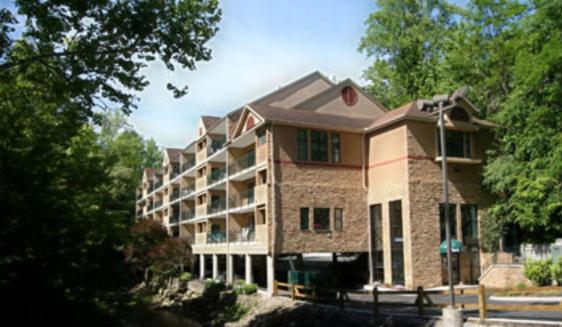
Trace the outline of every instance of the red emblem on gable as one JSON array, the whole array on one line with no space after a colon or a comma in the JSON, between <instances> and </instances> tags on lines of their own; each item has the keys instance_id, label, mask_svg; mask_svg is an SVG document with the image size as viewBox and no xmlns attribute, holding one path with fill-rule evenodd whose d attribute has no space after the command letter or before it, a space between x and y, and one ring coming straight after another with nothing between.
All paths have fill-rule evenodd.
<instances>
[{"instance_id":1,"label":"red emblem on gable","mask_svg":"<svg viewBox=\"0 0 562 327\"><path fill-rule=\"evenodd\" d=\"M251 129L254 125L255 124L253 116L249 116L246 123L246 130L247 130Z\"/></svg>"},{"instance_id":2,"label":"red emblem on gable","mask_svg":"<svg viewBox=\"0 0 562 327\"><path fill-rule=\"evenodd\" d=\"M346 105L351 106L352 106L357 102L358 98L357 91L356 93L355 89L349 86L347 86L342 89L341 94L343 100Z\"/></svg>"}]
</instances>

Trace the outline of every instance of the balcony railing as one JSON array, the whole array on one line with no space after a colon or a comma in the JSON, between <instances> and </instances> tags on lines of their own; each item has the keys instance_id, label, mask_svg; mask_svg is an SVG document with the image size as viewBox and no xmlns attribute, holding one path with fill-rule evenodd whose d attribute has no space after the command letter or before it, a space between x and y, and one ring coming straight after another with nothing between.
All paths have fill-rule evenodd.
<instances>
[{"instance_id":1,"label":"balcony railing","mask_svg":"<svg viewBox=\"0 0 562 327\"><path fill-rule=\"evenodd\" d=\"M137 192L136 197L137 200L141 200L143 197L142 193L138 193Z\"/></svg>"},{"instance_id":2,"label":"balcony railing","mask_svg":"<svg viewBox=\"0 0 562 327\"><path fill-rule=\"evenodd\" d=\"M154 187L153 183L150 183L147 190L147 193L151 193L154 189Z\"/></svg>"},{"instance_id":3,"label":"balcony railing","mask_svg":"<svg viewBox=\"0 0 562 327\"><path fill-rule=\"evenodd\" d=\"M226 210L226 202L224 198L221 199L216 201L214 201L210 202L207 207L207 213L208 215L217 213Z\"/></svg>"},{"instance_id":4,"label":"balcony railing","mask_svg":"<svg viewBox=\"0 0 562 327\"><path fill-rule=\"evenodd\" d=\"M229 166L229 174L232 175L249 168L255 166L255 161L256 163L255 156L255 151L251 151L244 155L235 159L234 160Z\"/></svg>"},{"instance_id":5,"label":"balcony railing","mask_svg":"<svg viewBox=\"0 0 562 327\"><path fill-rule=\"evenodd\" d=\"M254 242L255 240L255 229L251 226L247 227L243 227L241 231L230 231L229 234L229 242Z\"/></svg>"},{"instance_id":6,"label":"balcony railing","mask_svg":"<svg viewBox=\"0 0 562 327\"><path fill-rule=\"evenodd\" d=\"M153 205L154 209L156 209L162 206L163 202L162 204L162 201L155 201Z\"/></svg>"},{"instance_id":7,"label":"balcony railing","mask_svg":"<svg viewBox=\"0 0 562 327\"><path fill-rule=\"evenodd\" d=\"M255 202L254 189L255 188L251 188L241 192L237 195L232 195L234 196L229 197L229 207L232 208L236 208L245 206L249 206Z\"/></svg>"},{"instance_id":8,"label":"balcony railing","mask_svg":"<svg viewBox=\"0 0 562 327\"><path fill-rule=\"evenodd\" d=\"M191 184L187 186L186 186L181 189L181 197L185 197L195 192L195 184Z\"/></svg>"},{"instance_id":9,"label":"balcony railing","mask_svg":"<svg viewBox=\"0 0 562 327\"><path fill-rule=\"evenodd\" d=\"M210 156L215 153L222 149L226 141L226 137L220 137L222 138L214 139L212 140L210 145L207 148L207 155Z\"/></svg>"},{"instance_id":10,"label":"balcony railing","mask_svg":"<svg viewBox=\"0 0 562 327\"><path fill-rule=\"evenodd\" d=\"M181 165L181 171L184 172L195 166L195 158L191 158L189 159Z\"/></svg>"},{"instance_id":11,"label":"balcony railing","mask_svg":"<svg viewBox=\"0 0 562 327\"><path fill-rule=\"evenodd\" d=\"M226 241L226 237L224 232L220 231L218 232L212 232L207 234L207 242L208 244L225 243Z\"/></svg>"},{"instance_id":12,"label":"balcony railing","mask_svg":"<svg viewBox=\"0 0 562 327\"><path fill-rule=\"evenodd\" d=\"M170 180L171 180L175 178L180 174L179 170L177 171L176 172L175 170L171 172L170 176Z\"/></svg>"},{"instance_id":13,"label":"balcony railing","mask_svg":"<svg viewBox=\"0 0 562 327\"><path fill-rule=\"evenodd\" d=\"M181 221L188 221L193 219L196 217L195 212L194 210L190 209L186 210L183 210L181 214Z\"/></svg>"},{"instance_id":14,"label":"balcony railing","mask_svg":"<svg viewBox=\"0 0 562 327\"><path fill-rule=\"evenodd\" d=\"M163 185L162 181L156 181L158 182L154 182L153 187L154 191L155 190L159 188Z\"/></svg>"},{"instance_id":15,"label":"balcony railing","mask_svg":"<svg viewBox=\"0 0 562 327\"><path fill-rule=\"evenodd\" d=\"M226 175L226 169L224 168L217 168L215 169L211 169L211 171L209 175L207 177L207 185L211 185L225 179Z\"/></svg>"},{"instance_id":16,"label":"balcony railing","mask_svg":"<svg viewBox=\"0 0 562 327\"><path fill-rule=\"evenodd\" d=\"M154 210L155 206L154 208L154 203L152 202L148 204L147 209L149 211L150 211Z\"/></svg>"},{"instance_id":17,"label":"balcony railing","mask_svg":"<svg viewBox=\"0 0 562 327\"><path fill-rule=\"evenodd\" d=\"M169 219L169 223L172 224L180 223L179 222L180 217L179 213L172 213L172 214Z\"/></svg>"}]
</instances>

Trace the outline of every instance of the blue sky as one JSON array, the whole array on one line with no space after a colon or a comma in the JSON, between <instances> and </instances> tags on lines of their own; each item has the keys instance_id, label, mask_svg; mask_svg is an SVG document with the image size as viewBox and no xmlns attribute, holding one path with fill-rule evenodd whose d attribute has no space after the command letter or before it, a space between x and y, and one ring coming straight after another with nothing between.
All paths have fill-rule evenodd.
<instances>
[{"instance_id":1,"label":"blue sky","mask_svg":"<svg viewBox=\"0 0 562 327\"><path fill-rule=\"evenodd\" d=\"M148 67L145 72L151 85L139 95L138 109L128 118L136 130L146 137L154 138L159 145L183 147L194 137L197 123L201 115L223 115L260 96L313 71L319 70L329 77L341 80L350 77L360 82L364 82L361 78L362 72L371 62L357 48L365 29L364 21L375 8L373 0L342 1L338 0L309 0L305 1L287 0L268 1L260 0L223 0L220 5L223 13L220 30L208 45L213 51L213 60L197 64L197 71L178 71L171 73L158 63ZM167 82L189 86L189 93L181 99L174 99L165 86Z\"/></svg>"}]
</instances>

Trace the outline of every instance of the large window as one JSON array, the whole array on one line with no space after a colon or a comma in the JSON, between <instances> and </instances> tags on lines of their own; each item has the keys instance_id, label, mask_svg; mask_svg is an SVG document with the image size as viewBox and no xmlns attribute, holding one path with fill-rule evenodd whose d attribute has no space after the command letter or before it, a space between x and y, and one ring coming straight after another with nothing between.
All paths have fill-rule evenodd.
<instances>
[{"instance_id":1,"label":"large window","mask_svg":"<svg viewBox=\"0 0 562 327\"><path fill-rule=\"evenodd\" d=\"M340 144L340 135L337 133L332 133L331 136L332 156L332 162L335 163L340 163L341 159Z\"/></svg>"},{"instance_id":2,"label":"large window","mask_svg":"<svg viewBox=\"0 0 562 327\"><path fill-rule=\"evenodd\" d=\"M461 204L461 214L463 242L468 245L478 245L478 234L477 211L477 206L473 204Z\"/></svg>"},{"instance_id":3,"label":"large window","mask_svg":"<svg viewBox=\"0 0 562 327\"><path fill-rule=\"evenodd\" d=\"M300 208L300 229L303 231L308 231L309 229L309 208Z\"/></svg>"},{"instance_id":4,"label":"large window","mask_svg":"<svg viewBox=\"0 0 562 327\"><path fill-rule=\"evenodd\" d=\"M311 130L311 161L319 161L323 162L328 161L328 133L324 131Z\"/></svg>"},{"instance_id":5,"label":"large window","mask_svg":"<svg viewBox=\"0 0 562 327\"><path fill-rule=\"evenodd\" d=\"M330 224L330 209L328 208L314 208L314 230L329 230Z\"/></svg>"},{"instance_id":6,"label":"large window","mask_svg":"<svg viewBox=\"0 0 562 327\"><path fill-rule=\"evenodd\" d=\"M449 204L449 215L450 227L451 239L456 239L457 235L456 230L456 204ZM446 240L446 226L445 213L444 209L446 205L442 203L439 205L440 227L440 238L442 242Z\"/></svg>"},{"instance_id":7,"label":"large window","mask_svg":"<svg viewBox=\"0 0 562 327\"><path fill-rule=\"evenodd\" d=\"M389 202L389 209L391 245L391 249L392 255L391 259L392 265L392 280L393 284L404 284L404 250L403 233L402 216L401 199L396 201Z\"/></svg>"},{"instance_id":8,"label":"large window","mask_svg":"<svg viewBox=\"0 0 562 327\"><path fill-rule=\"evenodd\" d=\"M472 158L472 148L471 133L467 132L451 130L445 130L446 151L447 157ZM437 152L441 157L441 145L439 131L437 132L438 146Z\"/></svg>"},{"instance_id":9,"label":"large window","mask_svg":"<svg viewBox=\"0 0 562 327\"><path fill-rule=\"evenodd\" d=\"M298 160L304 160L302 161L308 160L308 131L303 129L299 129L297 132L297 142Z\"/></svg>"},{"instance_id":10,"label":"large window","mask_svg":"<svg viewBox=\"0 0 562 327\"><path fill-rule=\"evenodd\" d=\"M341 208L335 208L334 211L334 229L337 231L342 231L343 227L343 209Z\"/></svg>"},{"instance_id":11,"label":"large window","mask_svg":"<svg viewBox=\"0 0 562 327\"><path fill-rule=\"evenodd\" d=\"M382 205L380 204L370 205L370 209L371 233L370 232L371 239L372 267L373 275L373 280L381 282L384 281L384 260L382 228Z\"/></svg>"}]
</instances>

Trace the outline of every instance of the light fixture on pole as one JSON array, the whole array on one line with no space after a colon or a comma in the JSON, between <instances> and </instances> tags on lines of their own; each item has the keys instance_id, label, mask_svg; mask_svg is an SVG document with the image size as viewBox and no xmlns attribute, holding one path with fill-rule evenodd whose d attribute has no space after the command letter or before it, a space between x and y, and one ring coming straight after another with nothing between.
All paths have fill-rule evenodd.
<instances>
[{"instance_id":1,"label":"light fixture on pole","mask_svg":"<svg viewBox=\"0 0 562 327\"><path fill-rule=\"evenodd\" d=\"M443 194L444 212L446 235L447 253L446 251L447 259L447 271L449 287L450 301L450 306L454 308L455 304L454 284L452 278L452 260L451 237L449 211L448 173L445 128L443 106L444 104L449 102L449 97L446 95L438 95L433 98L433 104L438 105L439 111L439 123L440 145L441 154L442 172Z\"/></svg>"}]
</instances>

